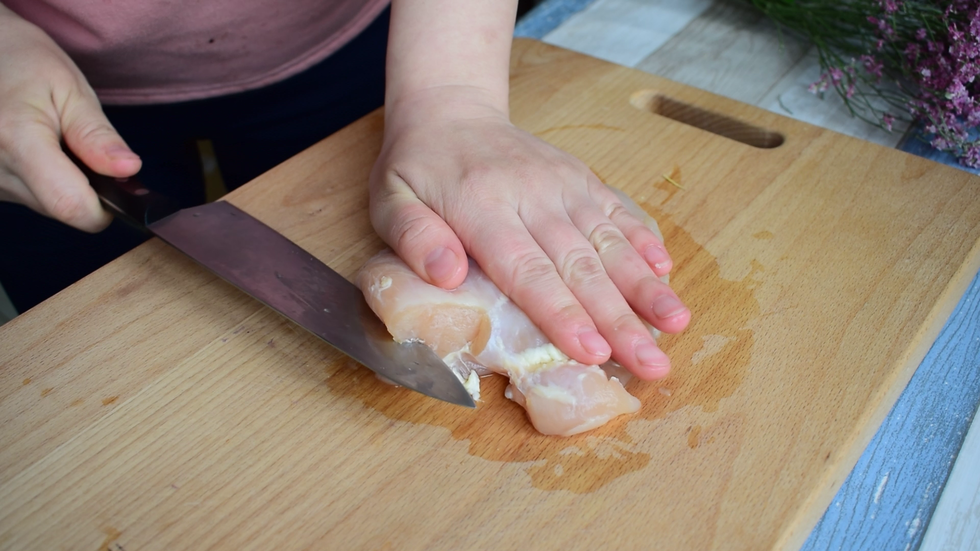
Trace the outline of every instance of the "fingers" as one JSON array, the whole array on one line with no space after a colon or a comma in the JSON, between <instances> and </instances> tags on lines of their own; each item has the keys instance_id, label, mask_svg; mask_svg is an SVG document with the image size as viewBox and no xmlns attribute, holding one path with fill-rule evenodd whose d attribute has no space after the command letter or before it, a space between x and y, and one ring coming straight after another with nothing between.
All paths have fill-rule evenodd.
<instances>
[{"instance_id":1,"label":"fingers","mask_svg":"<svg viewBox=\"0 0 980 551\"><path fill-rule=\"evenodd\" d=\"M651 379L666 376L670 368L669 359L657 346L650 332L637 316L631 303L654 282L665 287L635 252L619 230L608 220L593 225L587 236L569 220L555 217L540 224L529 224L532 234L553 261L561 278L594 321L600 333L612 347L612 357L640 378ZM614 276L615 272L632 275L633 271L641 274L639 281L630 281L628 276ZM631 266L618 265L611 272L605 265L611 261L626 262ZM633 289L621 286L625 281L634 285Z\"/></svg>"},{"instance_id":2,"label":"fingers","mask_svg":"<svg viewBox=\"0 0 980 551\"><path fill-rule=\"evenodd\" d=\"M468 244L476 260L493 281L528 315L558 348L573 359L586 364L601 364L609 359L612 349L597 327L601 320L595 319L566 284L549 255L529 233L523 221L512 210L499 209L493 215L493 232L473 232L474 241Z\"/></svg>"},{"instance_id":3,"label":"fingers","mask_svg":"<svg viewBox=\"0 0 980 551\"><path fill-rule=\"evenodd\" d=\"M623 192L608 187L593 175L590 174L589 191L596 204L602 206L606 217L616 225L633 247L644 259L657 276L663 276L669 273L673 266L671 258L665 246L655 221L630 200Z\"/></svg>"},{"instance_id":4,"label":"fingers","mask_svg":"<svg viewBox=\"0 0 980 551\"><path fill-rule=\"evenodd\" d=\"M539 200L536 217L526 216L524 221L528 231L553 263L560 278L594 321L599 332L612 347L612 357L642 379L654 379L666 376L670 368L669 359L659 348L641 318L664 332L680 332L690 322L690 312L669 286L658 277L669 269L669 258L659 237L642 223L610 192L599 191L596 197L581 193L566 193L562 208L542 214L546 210ZM638 251L650 251L651 247L666 256L644 257ZM535 320L540 319L528 312Z\"/></svg>"},{"instance_id":5,"label":"fingers","mask_svg":"<svg viewBox=\"0 0 980 551\"><path fill-rule=\"evenodd\" d=\"M381 176L372 179L370 212L372 223L379 234L413 270L429 283L448 289L458 287L465 279L468 265L465 250L456 235L444 220L423 203L403 180L394 175L390 175L385 179Z\"/></svg>"},{"instance_id":6,"label":"fingers","mask_svg":"<svg viewBox=\"0 0 980 551\"><path fill-rule=\"evenodd\" d=\"M84 231L95 232L105 228L111 220L111 215L104 210L84 175L61 150L61 139L86 164L98 173L119 177L134 175L140 168L140 159L131 152L103 114L94 93L83 83L79 85L65 85L48 93L46 102L37 101L40 92L33 89L20 90L3 101L0 123L0 198L21 203L45 215Z\"/></svg>"},{"instance_id":7,"label":"fingers","mask_svg":"<svg viewBox=\"0 0 980 551\"><path fill-rule=\"evenodd\" d=\"M650 268L658 277L668 274L673 267L672 260L666 248L660 239L646 226L629 213L626 208L618 202L612 205L606 215L620 230L633 249L639 253Z\"/></svg>"},{"instance_id":8,"label":"fingers","mask_svg":"<svg viewBox=\"0 0 980 551\"><path fill-rule=\"evenodd\" d=\"M633 242L644 238L639 236L630 241L622 230L623 225L614 222L591 204L580 204L571 206L569 211L574 224L587 238L601 260L606 274L637 314L658 329L668 333L675 333L684 329L690 320L690 312L674 292L655 272L648 261L639 254ZM627 214L618 219L630 229L636 219ZM656 240L655 245L663 246ZM634 233L642 233L634 228Z\"/></svg>"},{"instance_id":9,"label":"fingers","mask_svg":"<svg viewBox=\"0 0 980 551\"><path fill-rule=\"evenodd\" d=\"M95 232L104 228L111 220L111 216L102 209L97 197L83 174L67 157L61 150L56 130L35 120L19 124L12 124L7 131L17 136L16 147L4 147L4 155L8 173L3 183L3 191L6 199L22 203L43 214L84 231ZM5 145L9 142L4 138L1 142Z\"/></svg>"}]
</instances>

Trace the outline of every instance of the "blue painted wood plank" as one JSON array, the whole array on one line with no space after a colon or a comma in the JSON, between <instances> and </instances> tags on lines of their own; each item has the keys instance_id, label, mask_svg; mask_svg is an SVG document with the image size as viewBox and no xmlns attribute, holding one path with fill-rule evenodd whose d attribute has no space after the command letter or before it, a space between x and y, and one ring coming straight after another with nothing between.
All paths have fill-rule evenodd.
<instances>
[{"instance_id":1,"label":"blue painted wood plank","mask_svg":"<svg viewBox=\"0 0 980 551\"><path fill-rule=\"evenodd\" d=\"M803 547L807 551L839 550L914 551L918 548L956 457L980 403L980 274L978 274L897 402Z\"/></svg>"},{"instance_id":2,"label":"blue painted wood plank","mask_svg":"<svg viewBox=\"0 0 980 551\"><path fill-rule=\"evenodd\" d=\"M545 0L527 13L517 22L514 33L516 37L534 38L539 40L566 21L570 17L592 4L595 0Z\"/></svg>"}]
</instances>

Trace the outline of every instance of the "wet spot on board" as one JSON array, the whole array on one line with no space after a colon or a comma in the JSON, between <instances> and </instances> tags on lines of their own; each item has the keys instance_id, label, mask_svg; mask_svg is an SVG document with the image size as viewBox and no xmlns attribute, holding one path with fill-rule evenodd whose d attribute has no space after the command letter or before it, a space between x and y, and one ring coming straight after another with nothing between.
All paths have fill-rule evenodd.
<instances>
[{"instance_id":1,"label":"wet spot on board","mask_svg":"<svg viewBox=\"0 0 980 551\"><path fill-rule=\"evenodd\" d=\"M344 360L351 369L334 369L327 383L333 392L358 397L367 405L391 419L446 427L455 440L469 442L468 454L493 461L530 463L526 471L535 489L590 493L625 475L644 469L653 461L627 429L631 421L665 419L670 413L689 407L708 413L717 412L721 401L731 396L745 379L754 343L754 332L746 326L761 313L752 290L759 282L751 274L740 281L723 280L717 260L671 219L648 204L643 206L659 222L675 264L670 284L694 313L690 326L681 334L661 336L660 347L670 356L675 368L667 379L650 383L634 380L625 387L644 404L637 414L617 417L602 427L571 437L546 436L538 433L528 421L523 409L503 396L508 381L501 375L481 379L481 401L476 410L469 411L381 383L353 360Z\"/></svg>"},{"instance_id":2,"label":"wet spot on board","mask_svg":"<svg viewBox=\"0 0 980 551\"><path fill-rule=\"evenodd\" d=\"M80 398L75 400L70 403L70 407L77 407L83 404L84 403L84 399Z\"/></svg>"},{"instance_id":3,"label":"wet spot on board","mask_svg":"<svg viewBox=\"0 0 980 551\"><path fill-rule=\"evenodd\" d=\"M104 398L102 401L102 405L105 406L109 405L117 401L119 397L117 396L109 396L111 397Z\"/></svg>"},{"instance_id":4,"label":"wet spot on board","mask_svg":"<svg viewBox=\"0 0 980 551\"><path fill-rule=\"evenodd\" d=\"M114 543L121 535L122 532L112 527L105 527L101 530L106 536L99 549L101 551L114 551L117 549L121 549L122 546L114 545Z\"/></svg>"},{"instance_id":5,"label":"wet spot on board","mask_svg":"<svg viewBox=\"0 0 980 551\"><path fill-rule=\"evenodd\" d=\"M767 230L763 230L753 234L752 238L763 240L770 240L774 238L774 234Z\"/></svg>"},{"instance_id":6,"label":"wet spot on board","mask_svg":"<svg viewBox=\"0 0 980 551\"><path fill-rule=\"evenodd\" d=\"M698 365L701 361L722 351L730 339L729 337L722 335L704 335L702 338L704 344L702 348L694 352L691 358L691 365Z\"/></svg>"},{"instance_id":7,"label":"wet spot on board","mask_svg":"<svg viewBox=\"0 0 980 551\"><path fill-rule=\"evenodd\" d=\"M49 395L54 389L52 387L48 387L41 390L40 395L41 397L45 397Z\"/></svg>"},{"instance_id":8,"label":"wet spot on board","mask_svg":"<svg viewBox=\"0 0 980 551\"><path fill-rule=\"evenodd\" d=\"M27 385L31 383L33 379L29 378L25 378L22 383L23 385Z\"/></svg>"},{"instance_id":9,"label":"wet spot on board","mask_svg":"<svg viewBox=\"0 0 980 551\"><path fill-rule=\"evenodd\" d=\"M701 425L696 425L691 428L688 434L687 442L689 448L693 449L697 448L701 444L699 439L702 429Z\"/></svg>"},{"instance_id":10,"label":"wet spot on board","mask_svg":"<svg viewBox=\"0 0 980 551\"><path fill-rule=\"evenodd\" d=\"M746 281L750 290L756 289L756 288L763 283L761 274L766 270L765 266L756 260L751 258L750 263L750 274L742 281Z\"/></svg>"}]
</instances>

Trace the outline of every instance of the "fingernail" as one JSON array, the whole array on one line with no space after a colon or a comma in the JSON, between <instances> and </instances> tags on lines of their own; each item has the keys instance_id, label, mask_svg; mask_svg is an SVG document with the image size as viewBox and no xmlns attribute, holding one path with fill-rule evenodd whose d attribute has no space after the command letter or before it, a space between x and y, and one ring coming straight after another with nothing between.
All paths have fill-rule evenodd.
<instances>
[{"instance_id":1,"label":"fingernail","mask_svg":"<svg viewBox=\"0 0 980 551\"><path fill-rule=\"evenodd\" d=\"M456 256L450 249L443 247L430 252L425 262L425 269L431 281L438 283L446 281L453 277L458 269L458 264Z\"/></svg>"},{"instance_id":2,"label":"fingernail","mask_svg":"<svg viewBox=\"0 0 980 551\"><path fill-rule=\"evenodd\" d=\"M643 365L649 367L656 367L661 368L669 365L669 359L664 352L652 343L647 342L640 345L635 349L635 354L638 361Z\"/></svg>"},{"instance_id":3,"label":"fingernail","mask_svg":"<svg viewBox=\"0 0 980 551\"><path fill-rule=\"evenodd\" d=\"M652 305L653 313L659 318L663 319L671 317L683 312L687 309L682 302L671 295L664 294L655 299Z\"/></svg>"},{"instance_id":4,"label":"fingernail","mask_svg":"<svg viewBox=\"0 0 980 551\"><path fill-rule=\"evenodd\" d=\"M670 266L671 260L669 255L664 247L660 245L649 245L644 251L644 256L648 263L652 264L656 269L664 269Z\"/></svg>"},{"instance_id":5,"label":"fingernail","mask_svg":"<svg viewBox=\"0 0 980 551\"><path fill-rule=\"evenodd\" d=\"M598 356L605 356L611 354L611 348L602 336L596 331L588 328L579 334L578 338L584 349L591 354Z\"/></svg>"},{"instance_id":6,"label":"fingernail","mask_svg":"<svg viewBox=\"0 0 980 551\"><path fill-rule=\"evenodd\" d=\"M107 156L114 160L131 159L136 159L140 158L136 154L126 147L121 145L116 144L108 147L104 150Z\"/></svg>"}]
</instances>

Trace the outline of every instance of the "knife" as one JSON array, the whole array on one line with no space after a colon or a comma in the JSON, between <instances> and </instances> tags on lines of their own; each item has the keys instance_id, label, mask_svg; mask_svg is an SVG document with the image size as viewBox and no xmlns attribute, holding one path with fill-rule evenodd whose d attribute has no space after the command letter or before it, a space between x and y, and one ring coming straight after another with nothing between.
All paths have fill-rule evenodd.
<instances>
[{"instance_id":1,"label":"knife","mask_svg":"<svg viewBox=\"0 0 980 551\"><path fill-rule=\"evenodd\" d=\"M113 178L97 174L66 151L88 178L103 204L118 218L156 236L230 283L340 350L384 378L425 395L458 405L474 408L475 403L455 373L427 346L419 342L397 343L367 304L360 289L284 236L230 203L221 201L179 210L168 197L144 187L137 177Z\"/></svg>"}]
</instances>

